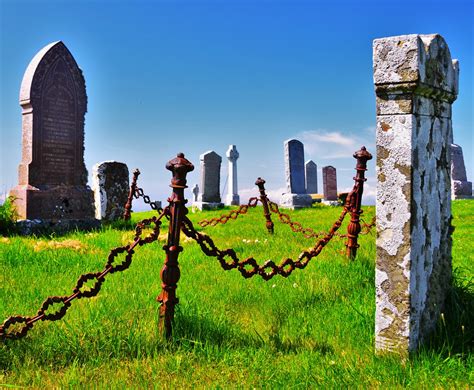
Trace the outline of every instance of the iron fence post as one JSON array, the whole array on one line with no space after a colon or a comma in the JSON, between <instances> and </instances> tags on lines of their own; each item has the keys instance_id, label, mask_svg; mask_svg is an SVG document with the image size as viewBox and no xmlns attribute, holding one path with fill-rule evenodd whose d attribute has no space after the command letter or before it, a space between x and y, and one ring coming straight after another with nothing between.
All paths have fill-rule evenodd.
<instances>
[{"instance_id":1,"label":"iron fence post","mask_svg":"<svg viewBox=\"0 0 474 390\"><path fill-rule=\"evenodd\" d=\"M139 174L140 176L140 171L136 168L133 173L132 181L127 201L125 205L125 209L123 217L124 220L129 220L131 216L131 210L133 198L134 195L137 187L137 181Z\"/></svg>"},{"instance_id":2,"label":"iron fence post","mask_svg":"<svg viewBox=\"0 0 474 390\"><path fill-rule=\"evenodd\" d=\"M260 199L262 203L264 212L264 215L266 219L266 226L269 233L273 234L274 232L274 224L271 219L271 216L268 204L268 199L264 188L265 180L259 177L256 181L255 184L258 186L260 194Z\"/></svg>"}]
</instances>

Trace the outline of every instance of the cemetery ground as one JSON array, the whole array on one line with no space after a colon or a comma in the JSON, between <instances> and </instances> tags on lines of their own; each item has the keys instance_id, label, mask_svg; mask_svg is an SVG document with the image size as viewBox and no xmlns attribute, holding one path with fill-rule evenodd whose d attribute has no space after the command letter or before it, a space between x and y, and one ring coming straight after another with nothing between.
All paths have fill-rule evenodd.
<instances>
[{"instance_id":1,"label":"cemetery ground","mask_svg":"<svg viewBox=\"0 0 474 390\"><path fill-rule=\"evenodd\" d=\"M160 241L136 249L131 268L108 276L96 298L74 300L64 319L54 322L37 322L24 339L0 342L0 387L20 385L43 387L74 385L188 387L257 387L360 386L453 387L466 388L474 383L472 348L473 344L474 300L473 263L474 201L453 201L453 254L454 286L449 295L446 309L431 340L404 363L396 356L374 356L374 327L375 293L374 289L375 233L360 236L358 258L352 262L339 252L345 249L343 241L336 238L303 270L296 269L288 279L277 276L267 282L257 276L247 280L236 270L224 271L216 259L205 256L195 242L182 237L183 251L179 258L181 273L177 291L180 301L176 311L172 342L162 341L157 330L158 304L154 299L161 291L160 273L165 254L161 247L166 239L167 221L162 225ZM30 238L12 236L0 237L0 322L11 314L34 315L48 295L69 295L80 274L102 270L109 250L132 240L134 230L122 223L114 223L94 232L77 232L62 236ZM287 256L296 258L301 251L312 246L315 241L294 233L275 219L275 233L272 237L267 232L261 207L226 224L200 229L212 237L219 248L233 247L242 259L253 255L261 265L269 257L278 263ZM315 206L311 209L290 212L291 216L305 226L326 231L337 218L342 208ZM221 210L188 214L193 222L222 214ZM374 214L374 207L364 207L364 218L368 223ZM134 222L154 214L147 212L131 215ZM345 233L348 217L339 231Z\"/></svg>"}]
</instances>

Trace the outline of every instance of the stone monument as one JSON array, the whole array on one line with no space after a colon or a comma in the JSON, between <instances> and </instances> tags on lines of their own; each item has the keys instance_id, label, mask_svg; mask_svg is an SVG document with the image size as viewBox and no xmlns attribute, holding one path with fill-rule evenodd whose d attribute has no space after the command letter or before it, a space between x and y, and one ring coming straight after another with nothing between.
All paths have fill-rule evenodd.
<instances>
[{"instance_id":1,"label":"stone monument","mask_svg":"<svg viewBox=\"0 0 474 390\"><path fill-rule=\"evenodd\" d=\"M94 193L96 218L103 220L112 220L121 219L124 213L129 191L129 171L127 165L123 163L115 161L106 161L97 164L93 167L92 178L92 186Z\"/></svg>"},{"instance_id":2,"label":"stone monument","mask_svg":"<svg viewBox=\"0 0 474 390\"><path fill-rule=\"evenodd\" d=\"M311 207L312 203L312 199L310 195L306 194L305 183L304 151L304 147L302 143L295 139L291 139L284 142L285 156L285 172L286 176L287 192L283 194L280 203L282 207L293 209L307 207Z\"/></svg>"},{"instance_id":3,"label":"stone monument","mask_svg":"<svg viewBox=\"0 0 474 390\"><path fill-rule=\"evenodd\" d=\"M87 185L87 172L84 162L84 119L87 108L87 100L84 77L74 58L62 42L54 42L41 49L32 60L27 68L22 81L20 93L20 104L22 108L22 158L19 168L19 183L9 194L16 198L15 203L20 219L40 219L44 220L73 219L81 220L94 218L94 206L93 193Z\"/></svg>"},{"instance_id":4,"label":"stone monument","mask_svg":"<svg viewBox=\"0 0 474 390\"><path fill-rule=\"evenodd\" d=\"M192 191L193 193L193 202L197 202L198 200L199 191L199 187L196 183Z\"/></svg>"},{"instance_id":5,"label":"stone monument","mask_svg":"<svg viewBox=\"0 0 474 390\"><path fill-rule=\"evenodd\" d=\"M336 168L332 166L326 166L322 168L323 184L323 193L324 197L323 202L329 204L334 204L338 203L337 186L337 179Z\"/></svg>"},{"instance_id":6,"label":"stone monument","mask_svg":"<svg viewBox=\"0 0 474 390\"><path fill-rule=\"evenodd\" d=\"M201 177L201 192L198 197L198 201L192 205L201 210L208 210L223 207L223 203L221 202L220 189L220 173L222 158L212 150L200 155Z\"/></svg>"},{"instance_id":7,"label":"stone monument","mask_svg":"<svg viewBox=\"0 0 474 390\"><path fill-rule=\"evenodd\" d=\"M467 178L462 149L459 145L455 144L451 144L451 169L452 199L472 199L472 182L467 181Z\"/></svg>"},{"instance_id":8,"label":"stone monument","mask_svg":"<svg viewBox=\"0 0 474 390\"><path fill-rule=\"evenodd\" d=\"M237 174L237 159L239 158L239 154L237 150L235 145L230 145L226 153L226 156L229 162L228 167L228 193L225 202L226 205L239 205L240 201L238 193Z\"/></svg>"},{"instance_id":9,"label":"stone monument","mask_svg":"<svg viewBox=\"0 0 474 390\"><path fill-rule=\"evenodd\" d=\"M434 328L444 307L445 298L451 281L451 184L450 180L452 132L451 117L451 105L456 99L458 92L458 61L452 60L447 44L440 35L408 35L377 39L373 43L373 64L376 99L377 192L376 201L377 214L376 265L376 309L375 342L377 351L392 351L405 355L416 349Z\"/></svg>"},{"instance_id":10,"label":"stone monument","mask_svg":"<svg viewBox=\"0 0 474 390\"><path fill-rule=\"evenodd\" d=\"M309 194L317 194L318 192L317 170L317 164L315 164L312 160L308 160L305 164L305 169L306 189L306 193Z\"/></svg>"}]
</instances>

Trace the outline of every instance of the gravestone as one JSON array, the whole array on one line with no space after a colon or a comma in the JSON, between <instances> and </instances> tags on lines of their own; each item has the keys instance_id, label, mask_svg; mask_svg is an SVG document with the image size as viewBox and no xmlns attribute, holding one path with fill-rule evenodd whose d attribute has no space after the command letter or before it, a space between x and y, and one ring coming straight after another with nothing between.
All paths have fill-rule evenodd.
<instances>
[{"instance_id":1,"label":"gravestone","mask_svg":"<svg viewBox=\"0 0 474 390\"><path fill-rule=\"evenodd\" d=\"M324 201L329 202L338 202L337 187L337 179L336 168L332 166L326 166L322 168L323 184L323 189Z\"/></svg>"},{"instance_id":2,"label":"gravestone","mask_svg":"<svg viewBox=\"0 0 474 390\"><path fill-rule=\"evenodd\" d=\"M280 205L283 207L293 209L298 208L311 207L312 203L312 199L310 195L306 194L305 183L304 150L304 145L299 141L295 139L291 139L284 142L285 158L285 172L287 188L285 193L281 196Z\"/></svg>"},{"instance_id":3,"label":"gravestone","mask_svg":"<svg viewBox=\"0 0 474 390\"><path fill-rule=\"evenodd\" d=\"M121 219L124 213L129 191L129 171L127 165L123 163L115 161L106 161L97 164L93 167L92 178L92 187L94 192L96 219L111 220Z\"/></svg>"},{"instance_id":4,"label":"gravestone","mask_svg":"<svg viewBox=\"0 0 474 390\"><path fill-rule=\"evenodd\" d=\"M196 183L192 191L193 193L193 202L197 202L198 200L199 191L199 187Z\"/></svg>"},{"instance_id":5,"label":"gravestone","mask_svg":"<svg viewBox=\"0 0 474 390\"><path fill-rule=\"evenodd\" d=\"M226 156L229 162L228 169L228 192L225 203L227 205L239 205L240 201L238 193L237 174L237 159L239 158L239 154L237 150L235 145L230 145L226 153Z\"/></svg>"},{"instance_id":6,"label":"gravestone","mask_svg":"<svg viewBox=\"0 0 474 390\"><path fill-rule=\"evenodd\" d=\"M317 194L318 192L317 171L317 165L311 160L310 160L305 163L305 167L306 189L306 193L309 194Z\"/></svg>"},{"instance_id":7,"label":"gravestone","mask_svg":"<svg viewBox=\"0 0 474 390\"><path fill-rule=\"evenodd\" d=\"M220 189L220 173L222 158L212 150L200 155L201 177L201 192L198 197L198 201L192 205L198 208L198 209L205 210L213 209L223 207L223 203L221 202Z\"/></svg>"},{"instance_id":8,"label":"gravestone","mask_svg":"<svg viewBox=\"0 0 474 390\"><path fill-rule=\"evenodd\" d=\"M19 183L9 194L16 198L15 203L20 219L42 219L46 220L73 219L94 219L94 208L93 193L87 185L87 172L84 162L84 118L87 108L87 98L83 74L70 52L62 42L54 42L40 50L29 64L23 78L20 93L20 104L22 108L22 158L19 168Z\"/></svg>"},{"instance_id":9,"label":"gravestone","mask_svg":"<svg viewBox=\"0 0 474 390\"><path fill-rule=\"evenodd\" d=\"M472 182L467 181L467 178L462 149L459 145L455 144L451 144L451 167L452 199L472 199Z\"/></svg>"},{"instance_id":10,"label":"gravestone","mask_svg":"<svg viewBox=\"0 0 474 390\"><path fill-rule=\"evenodd\" d=\"M376 133L377 155L377 169L376 224L377 228L376 281L376 307L375 342L377 351L393 351L405 355L416 349L435 327L442 311L451 279L451 185L450 181L452 130L451 119L451 105L458 95L458 62L452 60L447 44L440 35L408 35L377 39L373 43L373 63L376 98L377 128Z\"/></svg>"}]
</instances>

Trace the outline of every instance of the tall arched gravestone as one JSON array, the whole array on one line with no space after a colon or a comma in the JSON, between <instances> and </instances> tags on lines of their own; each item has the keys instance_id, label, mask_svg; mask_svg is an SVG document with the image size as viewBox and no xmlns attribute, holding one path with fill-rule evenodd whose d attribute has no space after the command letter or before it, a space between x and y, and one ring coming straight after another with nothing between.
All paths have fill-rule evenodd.
<instances>
[{"instance_id":1,"label":"tall arched gravestone","mask_svg":"<svg viewBox=\"0 0 474 390\"><path fill-rule=\"evenodd\" d=\"M84 119L87 108L87 98L83 74L72 55L62 42L53 42L39 51L30 63L24 75L20 92L20 104L22 108L22 158L19 168L19 183L9 194L16 198L15 203L20 219L92 219L94 215L93 193L87 185L87 172L84 162Z\"/></svg>"},{"instance_id":2,"label":"tall arched gravestone","mask_svg":"<svg viewBox=\"0 0 474 390\"><path fill-rule=\"evenodd\" d=\"M373 48L374 81L377 98L377 195L376 204L377 226L376 303L375 343L378 351L388 350L406 354L415 349L435 327L444 303L451 279L451 192L450 173L452 133L451 106L458 94L458 62L452 60L447 44L440 35L407 35L374 40Z\"/></svg>"}]
</instances>

